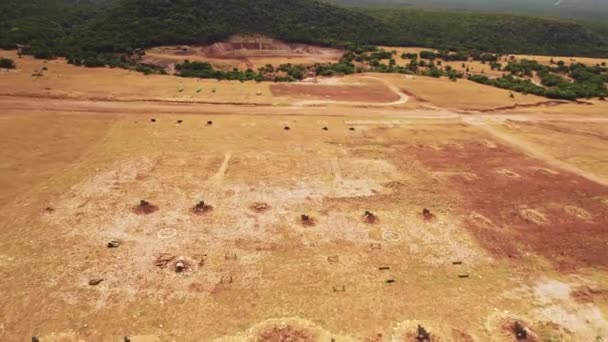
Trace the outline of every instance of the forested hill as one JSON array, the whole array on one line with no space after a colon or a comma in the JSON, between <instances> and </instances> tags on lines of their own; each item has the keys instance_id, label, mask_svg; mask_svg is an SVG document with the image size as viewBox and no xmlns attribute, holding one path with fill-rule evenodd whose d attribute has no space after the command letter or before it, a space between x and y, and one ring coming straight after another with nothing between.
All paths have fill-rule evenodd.
<instances>
[{"instance_id":1,"label":"forested hill","mask_svg":"<svg viewBox=\"0 0 608 342\"><path fill-rule=\"evenodd\" d=\"M385 24L369 15L340 8L322 2L307 0L173 0L123 0L117 2L106 12L80 28L73 35L73 43L88 49L103 51L168 44L181 44L206 43L223 39L238 33L258 33L289 41L334 44L345 42L356 42L365 43L391 36L391 32Z\"/></svg>"},{"instance_id":2,"label":"forested hill","mask_svg":"<svg viewBox=\"0 0 608 342\"><path fill-rule=\"evenodd\" d=\"M608 56L608 32L565 19L552 19L524 16L401 9L349 9L314 0L59 0L1 0L0 5L0 47L11 48L18 44L28 45L26 52L42 57L61 55L77 58L95 56L103 53L124 52L157 45L206 43L224 39L233 34L242 33L257 33L288 41L341 45L349 43L418 46L446 49L515 53L530 53L555 55Z\"/></svg>"}]
</instances>

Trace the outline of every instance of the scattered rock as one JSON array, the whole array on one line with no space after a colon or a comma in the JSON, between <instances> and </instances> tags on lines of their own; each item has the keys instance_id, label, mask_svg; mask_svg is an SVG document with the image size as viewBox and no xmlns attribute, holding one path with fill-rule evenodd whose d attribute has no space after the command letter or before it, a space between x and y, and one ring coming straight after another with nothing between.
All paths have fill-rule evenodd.
<instances>
[{"instance_id":1,"label":"scattered rock","mask_svg":"<svg viewBox=\"0 0 608 342\"><path fill-rule=\"evenodd\" d=\"M254 202L250 207L250 209L254 211L259 213L264 212L270 209L272 207L268 204L263 202Z\"/></svg>"},{"instance_id":2,"label":"scattered rock","mask_svg":"<svg viewBox=\"0 0 608 342\"><path fill-rule=\"evenodd\" d=\"M289 131L290 129L290 127L289 126L285 126L284 129L285 131Z\"/></svg>"},{"instance_id":3,"label":"scattered rock","mask_svg":"<svg viewBox=\"0 0 608 342\"><path fill-rule=\"evenodd\" d=\"M150 118L150 123L155 123L158 121L156 119L152 118L151 120Z\"/></svg>"},{"instance_id":4,"label":"scattered rock","mask_svg":"<svg viewBox=\"0 0 608 342\"><path fill-rule=\"evenodd\" d=\"M176 258L175 256L165 253L161 253L163 254L158 255L154 263L154 265L160 268L164 268Z\"/></svg>"},{"instance_id":5,"label":"scattered rock","mask_svg":"<svg viewBox=\"0 0 608 342\"><path fill-rule=\"evenodd\" d=\"M351 131L355 131L355 128L354 127L350 127L349 130Z\"/></svg>"},{"instance_id":6,"label":"scattered rock","mask_svg":"<svg viewBox=\"0 0 608 342\"><path fill-rule=\"evenodd\" d=\"M333 292L345 292L346 290L345 285L341 285L343 286L333 286L332 288Z\"/></svg>"},{"instance_id":7,"label":"scattered rock","mask_svg":"<svg viewBox=\"0 0 608 342\"><path fill-rule=\"evenodd\" d=\"M177 120L176 124L177 123L178 124L182 124L183 122L183 120Z\"/></svg>"},{"instance_id":8,"label":"scattered rock","mask_svg":"<svg viewBox=\"0 0 608 342\"><path fill-rule=\"evenodd\" d=\"M323 127L322 130L327 131L328 131L328 127Z\"/></svg>"},{"instance_id":9,"label":"scattered rock","mask_svg":"<svg viewBox=\"0 0 608 342\"><path fill-rule=\"evenodd\" d=\"M46 212L51 213L55 211L55 209L53 207L49 206L48 205L45 209Z\"/></svg>"},{"instance_id":10,"label":"scattered rock","mask_svg":"<svg viewBox=\"0 0 608 342\"><path fill-rule=\"evenodd\" d=\"M213 121L207 121L207 126L209 126L213 125Z\"/></svg>"},{"instance_id":11,"label":"scattered rock","mask_svg":"<svg viewBox=\"0 0 608 342\"><path fill-rule=\"evenodd\" d=\"M389 279L389 280L384 281L389 284L394 283L397 281L393 279Z\"/></svg>"},{"instance_id":12,"label":"scattered rock","mask_svg":"<svg viewBox=\"0 0 608 342\"><path fill-rule=\"evenodd\" d=\"M332 263L336 263L339 262L339 257L338 255L334 255L332 256L328 256L327 258L328 262Z\"/></svg>"},{"instance_id":13,"label":"scattered rock","mask_svg":"<svg viewBox=\"0 0 608 342\"><path fill-rule=\"evenodd\" d=\"M390 270L390 267L388 266L382 266L384 267L379 267L379 270L383 271L384 270Z\"/></svg>"},{"instance_id":14,"label":"scattered rock","mask_svg":"<svg viewBox=\"0 0 608 342\"><path fill-rule=\"evenodd\" d=\"M108 242L107 247L110 248L117 248L121 245L121 241L117 240L112 240Z\"/></svg>"},{"instance_id":15,"label":"scattered rock","mask_svg":"<svg viewBox=\"0 0 608 342\"><path fill-rule=\"evenodd\" d=\"M104 281L104 279L102 278L96 278L89 280L89 285L91 286L95 286L100 284L100 283Z\"/></svg>"}]
</instances>

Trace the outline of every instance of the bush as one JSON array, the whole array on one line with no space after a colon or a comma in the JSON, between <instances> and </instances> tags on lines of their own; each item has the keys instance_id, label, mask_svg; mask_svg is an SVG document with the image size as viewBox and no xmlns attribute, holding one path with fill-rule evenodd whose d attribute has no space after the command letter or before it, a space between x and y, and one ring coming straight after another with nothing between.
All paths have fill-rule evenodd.
<instances>
[{"instance_id":1,"label":"bush","mask_svg":"<svg viewBox=\"0 0 608 342\"><path fill-rule=\"evenodd\" d=\"M0 68L9 69L14 69L16 68L16 64L15 63L12 59L6 58L0 58Z\"/></svg>"}]
</instances>

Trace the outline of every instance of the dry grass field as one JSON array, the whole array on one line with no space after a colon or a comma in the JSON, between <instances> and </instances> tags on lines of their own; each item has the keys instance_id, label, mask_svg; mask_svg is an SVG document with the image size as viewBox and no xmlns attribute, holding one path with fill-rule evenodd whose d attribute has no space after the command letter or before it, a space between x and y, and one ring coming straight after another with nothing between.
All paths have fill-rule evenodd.
<instances>
[{"instance_id":1,"label":"dry grass field","mask_svg":"<svg viewBox=\"0 0 608 342\"><path fill-rule=\"evenodd\" d=\"M528 331L527 341L607 341L608 335L608 172L606 145L608 124L604 103L543 105L544 98L517 95L465 81L372 74L322 80L317 84L276 84L203 81L165 76L147 76L122 70L75 68L60 60L45 63L27 58L17 59L18 69L0 75L0 340L81 341L213 341L416 341L418 324L430 332L431 341L516 341L516 322ZM185 94L199 84L216 93ZM48 66L42 77L31 77L31 72Z\"/></svg>"}]
</instances>

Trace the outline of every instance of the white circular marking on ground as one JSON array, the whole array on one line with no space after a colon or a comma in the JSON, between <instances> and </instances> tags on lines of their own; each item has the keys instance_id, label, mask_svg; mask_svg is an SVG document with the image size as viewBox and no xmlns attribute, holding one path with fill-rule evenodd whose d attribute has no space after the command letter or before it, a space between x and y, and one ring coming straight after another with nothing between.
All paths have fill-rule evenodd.
<instances>
[{"instance_id":1,"label":"white circular marking on ground","mask_svg":"<svg viewBox=\"0 0 608 342\"><path fill-rule=\"evenodd\" d=\"M175 229L169 228L165 228L167 229L163 229L158 232L157 235L160 239L169 239L175 237L177 232L176 231Z\"/></svg>"},{"instance_id":2,"label":"white circular marking on ground","mask_svg":"<svg viewBox=\"0 0 608 342\"><path fill-rule=\"evenodd\" d=\"M401 236L399 233L392 231L388 230L390 231L384 231L382 234L382 238L387 241L392 242L396 242L401 240Z\"/></svg>"}]
</instances>

